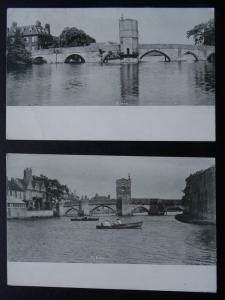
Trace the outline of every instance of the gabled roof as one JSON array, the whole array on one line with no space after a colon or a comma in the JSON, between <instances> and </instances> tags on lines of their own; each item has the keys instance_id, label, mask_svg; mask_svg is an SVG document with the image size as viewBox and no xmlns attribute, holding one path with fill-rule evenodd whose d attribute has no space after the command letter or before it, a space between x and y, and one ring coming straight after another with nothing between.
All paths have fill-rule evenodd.
<instances>
[{"instance_id":1,"label":"gabled roof","mask_svg":"<svg viewBox=\"0 0 225 300\"><path fill-rule=\"evenodd\" d=\"M20 192L24 191L24 187L20 180L18 179L12 179L8 181L8 189L11 190L18 191L22 191Z\"/></svg>"},{"instance_id":2,"label":"gabled roof","mask_svg":"<svg viewBox=\"0 0 225 300\"><path fill-rule=\"evenodd\" d=\"M11 27L8 31L8 35L10 36L14 36L16 31L16 27L18 29L20 29L20 31L23 36L36 35L49 35L49 33L47 29L41 26L31 25L27 25L29 26L25 26Z\"/></svg>"}]
</instances>

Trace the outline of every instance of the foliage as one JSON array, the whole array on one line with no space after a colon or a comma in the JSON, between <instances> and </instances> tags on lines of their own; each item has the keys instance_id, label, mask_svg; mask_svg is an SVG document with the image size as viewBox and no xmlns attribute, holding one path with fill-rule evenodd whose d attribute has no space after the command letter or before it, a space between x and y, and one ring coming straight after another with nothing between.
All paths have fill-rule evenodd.
<instances>
[{"instance_id":1,"label":"foliage","mask_svg":"<svg viewBox=\"0 0 225 300\"><path fill-rule=\"evenodd\" d=\"M46 190L47 200L52 203L57 200L59 200L60 201L64 193L69 193L69 188L65 185L60 184L60 182L56 179L51 179L43 175L40 175L39 179L43 181L46 188Z\"/></svg>"},{"instance_id":2,"label":"foliage","mask_svg":"<svg viewBox=\"0 0 225 300\"><path fill-rule=\"evenodd\" d=\"M210 19L207 23L202 23L195 26L190 30L186 32L187 39L188 38L193 37L195 44L197 45L201 44L206 45L215 45L215 30L214 19Z\"/></svg>"},{"instance_id":3,"label":"foliage","mask_svg":"<svg viewBox=\"0 0 225 300\"><path fill-rule=\"evenodd\" d=\"M39 39L39 47L43 49L53 48L57 48L60 47L60 41L59 37L57 37L50 35L44 34L46 35L41 35Z\"/></svg>"},{"instance_id":4,"label":"foliage","mask_svg":"<svg viewBox=\"0 0 225 300\"><path fill-rule=\"evenodd\" d=\"M25 49L25 45L24 42L23 37L19 29L17 28L13 39L9 37L7 39L7 64L8 66L17 65L28 65L32 63L32 59L31 54L28 50Z\"/></svg>"},{"instance_id":5,"label":"foliage","mask_svg":"<svg viewBox=\"0 0 225 300\"><path fill-rule=\"evenodd\" d=\"M86 34L83 30L78 29L75 27L66 27L62 32L60 35L60 40L62 48L63 47L84 46L86 46L90 44L90 43L94 43L96 42L95 39Z\"/></svg>"}]
</instances>

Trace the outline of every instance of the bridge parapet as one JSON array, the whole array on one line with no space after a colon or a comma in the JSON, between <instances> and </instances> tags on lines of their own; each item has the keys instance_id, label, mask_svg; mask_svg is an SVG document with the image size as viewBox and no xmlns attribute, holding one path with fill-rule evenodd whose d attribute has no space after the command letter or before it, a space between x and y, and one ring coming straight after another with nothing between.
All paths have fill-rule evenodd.
<instances>
[{"instance_id":1,"label":"bridge parapet","mask_svg":"<svg viewBox=\"0 0 225 300\"><path fill-rule=\"evenodd\" d=\"M99 53L99 49L105 51L106 53L110 51L117 53L120 49L120 44L97 43L93 43L88 46L80 47L56 48L43 49L37 50L32 51L32 57L34 58L41 57L49 63L61 63L65 62L67 58L71 55L76 55L80 56L83 62L100 62L101 59ZM184 55L189 54L193 55L195 58L195 60L208 60L209 56L215 53L215 47L213 46L196 45L174 44L139 44L139 58L140 60L151 51L158 52L166 57L168 61L176 61L182 60Z\"/></svg>"},{"instance_id":2,"label":"bridge parapet","mask_svg":"<svg viewBox=\"0 0 225 300\"><path fill-rule=\"evenodd\" d=\"M119 44L115 44L99 43L93 43L88 46L76 47L66 47L43 49L37 50L33 50L32 53L33 56L41 55L45 55L59 53L68 54L75 53L96 52L98 52L100 48L101 49L105 51L119 51Z\"/></svg>"},{"instance_id":3,"label":"bridge parapet","mask_svg":"<svg viewBox=\"0 0 225 300\"><path fill-rule=\"evenodd\" d=\"M152 48L157 49L178 49L195 50L204 50L206 49L210 51L215 51L215 46L200 45L184 44L139 44L139 49L148 49Z\"/></svg>"},{"instance_id":4,"label":"bridge parapet","mask_svg":"<svg viewBox=\"0 0 225 300\"><path fill-rule=\"evenodd\" d=\"M141 44L143 45L139 45L139 60L140 60L145 56L151 53L152 51L152 55L164 55L168 62L169 61L177 61L184 60L184 56L188 54L188 55L192 55L195 59L196 61L199 60L207 60L210 55L215 52L215 46L194 45L172 44Z\"/></svg>"}]
</instances>

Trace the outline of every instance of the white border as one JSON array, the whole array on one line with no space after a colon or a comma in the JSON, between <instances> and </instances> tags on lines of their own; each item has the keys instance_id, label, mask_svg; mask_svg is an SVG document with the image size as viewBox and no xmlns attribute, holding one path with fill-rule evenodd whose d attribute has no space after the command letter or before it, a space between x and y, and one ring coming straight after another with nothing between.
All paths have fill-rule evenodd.
<instances>
[{"instance_id":1,"label":"white border","mask_svg":"<svg viewBox=\"0 0 225 300\"><path fill-rule=\"evenodd\" d=\"M71 107L65 106L7 106L7 129L6 133L7 139L36 140L100 140L111 141L109 140L132 141L215 141L215 106L108 106L75 106Z\"/></svg>"},{"instance_id":2,"label":"white border","mask_svg":"<svg viewBox=\"0 0 225 300\"><path fill-rule=\"evenodd\" d=\"M87 288L116 289L145 290L172 291L206 292L215 293L217 289L216 276L216 266L165 265L147 265L137 264L133 265L127 264L108 264L54 263L46 263L8 262L8 285L21 286L65 287Z\"/></svg>"}]
</instances>

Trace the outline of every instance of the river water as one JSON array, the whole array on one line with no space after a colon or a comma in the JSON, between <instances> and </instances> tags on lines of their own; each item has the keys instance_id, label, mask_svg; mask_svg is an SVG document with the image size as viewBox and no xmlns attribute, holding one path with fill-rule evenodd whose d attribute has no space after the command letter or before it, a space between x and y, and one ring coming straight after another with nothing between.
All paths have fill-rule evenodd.
<instances>
[{"instance_id":1,"label":"river water","mask_svg":"<svg viewBox=\"0 0 225 300\"><path fill-rule=\"evenodd\" d=\"M181 223L172 216L135 216L131 217L122 218L123 223L143 220L143 225L142 229L117 230L97 230L95 227L98 221L84 222L71 222L70 218L66 217L37 220L14 220L8 221L7 238L8 236L8 261L45 262L62 262L69 263L73 262L86 263L121 263L176 264L186 264L207 265L216 264L216 245L215 226L211 225L204 226ZM107 217L110 218L115 221L115 217ZM100 220L107 219L101 216Z\"/></svg>"},{"instance_id":2,"label":"river water","mask_svg":"<svg viewBox=\"0 0 225 300\"><path fill-rule=\"evenodd\" d=\"M35 65L28 67L22 67L7 72L7 104L10 105L116 105L215 105L215 67L213 63L201 61L196 62L192 61L175 62L151 61L146 60L138 64L114 64L102 65L95 63L73 64L53 64Z\"/></svg>"}]
</instances>

